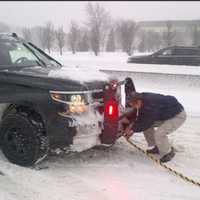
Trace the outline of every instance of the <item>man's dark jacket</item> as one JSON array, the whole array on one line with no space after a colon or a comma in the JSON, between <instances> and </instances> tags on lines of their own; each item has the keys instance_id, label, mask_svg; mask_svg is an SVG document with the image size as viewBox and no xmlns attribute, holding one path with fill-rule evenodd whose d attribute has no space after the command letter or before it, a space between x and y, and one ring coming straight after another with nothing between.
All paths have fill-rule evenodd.
<instances>
[{"instance_id":1,"label":"man's dark jacket","mask_svg":"<svg viewBox=\"0 0 200 200\"><path fill-rule=\"evenodd\" d=\"M183 106L179 103L175 97L167 95L168 96L154 93L140 93L142 94L142 98L143 104L141 108L139 110L138 116L133 126L133 131L136 132L141 132L149 128L153 125L155 121L163 121L172 118L179 113L184 110ZM127 118L131 121L134 121L136 117L136 113L133 113L132 115Z\"/></svg>"}]
</instances>

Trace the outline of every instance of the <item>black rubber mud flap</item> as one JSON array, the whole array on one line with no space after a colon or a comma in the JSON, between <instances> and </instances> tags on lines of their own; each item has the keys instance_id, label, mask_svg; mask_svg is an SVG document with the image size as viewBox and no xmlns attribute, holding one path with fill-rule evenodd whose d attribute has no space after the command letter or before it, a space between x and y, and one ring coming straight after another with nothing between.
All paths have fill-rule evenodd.
<instances>
[{"instance_id":1,"label":"black rubber mud flap","mask_svg":"<svg viewBox=\"0 0 200 200\"><path fill-rule=\"evenodd\" d=\"M125 87L125 91L126 99L127 99L129 95L133 92L136 92L136 90L133 80L129 77L128 76L125 80L126 82Z\"/></svg>"},{"instance_id":2,"label":"black rubber mud flap","mask_svg":"<svg viewBox=\"0 0 200 200\"><path fill-rule=\"evenodd\" d=\"M126 80L125 89L126 97L129 93L133 92L136 92L136 89L132 79L129 77L128 77L124 80Z\"/></svg>"},{"instance_id":3,"label":"black rubber mud flap","mask_svg":"<svg viewBox=\"0 0 200 200\"><path fill-rule=\"evenodd\" d=\"M116 96L116 89L113 89L110 85L106 85L104 91L104 125L103 123L104 128L101 135L100 134L101 143L104 144L112 144L116 141L118 132L118 121L119 115L118 106L119 104L115 98ZM112 109L112 113L108 113L111 111ZM108 109L112 108L111 109L111 110Z\"/></svg>"}]
</instances>

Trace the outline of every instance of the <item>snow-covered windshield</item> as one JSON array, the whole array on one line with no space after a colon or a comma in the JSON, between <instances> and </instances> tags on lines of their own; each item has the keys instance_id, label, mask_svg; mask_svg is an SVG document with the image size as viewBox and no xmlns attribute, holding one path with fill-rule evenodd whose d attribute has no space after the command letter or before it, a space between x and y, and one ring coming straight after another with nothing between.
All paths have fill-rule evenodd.
<instances>
[{"instance_id":1,"label":"snow-covered windshield","mask_svg":"<svg viewBox=\"0 0 200 200\"><path fill-rule=\"evenodd\" d=\"M10 41L0 40L0 68L13 66L17 67L18 66L25 67L42 65L41 61L37 58L37 56L32 53L23 43L16 41Z\"/></svg>"},{"instance_id":2,"label":"snow-covered windshield","mask_svg":"<svg viewBox=\"0 0 200 200\"><path fill-rule=\"evenodd\" d=\"M29 43L24 43L20 41L0 39L0 69L7 67L31 67L35 66L48 67L61 67L61 65L52 58L47 55L44 53L40 52L34 45L30 45Z\"/></svg>"},{"instance_id":3,"label":"snow-covered windshield","mask_svg":"<svg viewBox=\"0 0 200 200\"><path fill-rule=\"evenodd\" d=\"M26 43L25 45L38 57L43 64L44 65L49 67L50 66L55 67L59 67L60 69L61 65L61 64L49 56L44 52L31 43Z\"/></svg>"}]
</instances>

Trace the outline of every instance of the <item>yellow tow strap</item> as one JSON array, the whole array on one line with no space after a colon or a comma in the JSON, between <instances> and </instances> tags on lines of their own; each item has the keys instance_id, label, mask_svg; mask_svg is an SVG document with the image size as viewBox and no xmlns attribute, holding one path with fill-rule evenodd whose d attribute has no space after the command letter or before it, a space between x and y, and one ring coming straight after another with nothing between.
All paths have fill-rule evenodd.
<instances>
[{"instance_id":1,"label":"yellow tow strap","mask_svg":"<svg viewBox=\"0 0 200 200\"><path fill-rule=\"evenodd\" d=\"M138 146L129 139L128 140L125 136L126 141L132 146L136 148L138 150L144 154L149 158L155 162L159 165L163 167L169 171L173 173L182 179L188 182L200 187L200 183L197 181L193 180L193 179L186 176L179 172L178 172L175 170L169 167L165 164L160 162L160 160L155 158L155 157L148 153L140 147Z\"/></svg>"}]
</instances>

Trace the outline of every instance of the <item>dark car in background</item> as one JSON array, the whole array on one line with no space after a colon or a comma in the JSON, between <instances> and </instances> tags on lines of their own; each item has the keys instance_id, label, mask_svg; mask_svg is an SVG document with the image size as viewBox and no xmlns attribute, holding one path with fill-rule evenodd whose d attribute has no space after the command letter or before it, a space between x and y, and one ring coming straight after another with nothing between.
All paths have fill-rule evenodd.
<instances>
[{"instance_id":1,"label":"dark car in background","mask_svg":"<svg viewBox=\"0 0 200 200\"><path fill-rule=\"evenodd\" d=\"M199 66L200 64L200 48L198 47L194 47L176 46L172 46L160 50L152 54L148 55L139 56L135 56L129 57L127 62L130 63L134 63L153 64L159 64L178 65L186 65Z\"/></svg>"}]
</instances>

